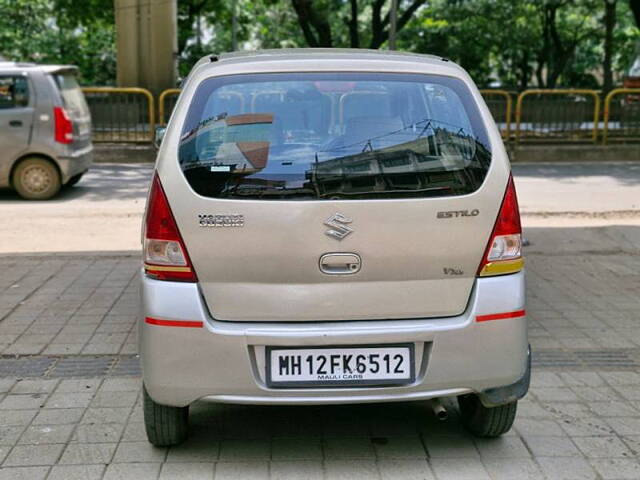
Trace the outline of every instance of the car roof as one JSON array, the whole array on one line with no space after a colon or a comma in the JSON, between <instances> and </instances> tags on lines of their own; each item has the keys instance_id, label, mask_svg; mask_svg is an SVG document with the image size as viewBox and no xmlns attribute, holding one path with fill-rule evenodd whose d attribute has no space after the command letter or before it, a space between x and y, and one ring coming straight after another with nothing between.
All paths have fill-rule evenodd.
<instances>
[{"instance_id":1,"label":"car roof","mask_svg":"<svg viewBox=\"0 0 640 480\"><path fill-rule=\"evenodd\" d=\"M282 57L286 57L289 59L338 59L347 56L353 59L368 59L375 58L381 60L401 59L407 61L431 62L440 64L449 60L438 56L386 50L357 49L347 48L287 48L285 49L271 49L251 51L244 51L224 53L215 56L218 61L243 61L250 62L255 61L276 60Z\"/></svg>"},{"instance_id":2,"label":"car roof","mask_svg":"<svg viewBox=\"0 0 640 480\"><path fill-rule=\"evenodd\" d=\"M403 64L407 68L411 68L412 64L421 68L430 67L440 71L446 70L457 75L464 71L461 67L445 58L432 55L384 50L323 48L292 48L288 49L278 49L234 52L208 55L200 59L193 67L189 76L202 68L227 66L237 68L259 64L270 69L267 65L280 65L300 62L302 64L317 61L322 63L333 60L344 63L349 61L352 66L359 64L375 62L381 65L393 63L397 65Z\"/></svg>"},{"instance_id":3,"label":"car roof","mask_svg":"<svg viewBox=\"0 0 640 480\"><path fill-rule=\"evenodd\" d=\"M72 65L57 64L49 65L43 65L34 63L24 62L0 61L0 70L7 71L15 70L21 72L27 70L39 70L49 74L64 71L72 71L77 72L79 67Z\"/></svg>"}]
</instances>

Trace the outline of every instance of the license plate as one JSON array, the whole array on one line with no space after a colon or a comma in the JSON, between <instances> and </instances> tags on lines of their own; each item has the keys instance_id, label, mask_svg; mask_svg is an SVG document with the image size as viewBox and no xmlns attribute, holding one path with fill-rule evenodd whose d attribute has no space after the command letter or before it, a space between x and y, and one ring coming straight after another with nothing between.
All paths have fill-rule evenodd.
<instances>
[{"instance_id":1,"label":"license plate","mask_svg":"<svg viewBox=\"0 0 640 480\"><path fill-rule=\"evenodd\" d=\"M412 344L353 347L341 347L301 348L266 347L267 386L272 387L337 386L362 385L400 385L414 382L414 352Z\"/></svg>"}]
</instances>

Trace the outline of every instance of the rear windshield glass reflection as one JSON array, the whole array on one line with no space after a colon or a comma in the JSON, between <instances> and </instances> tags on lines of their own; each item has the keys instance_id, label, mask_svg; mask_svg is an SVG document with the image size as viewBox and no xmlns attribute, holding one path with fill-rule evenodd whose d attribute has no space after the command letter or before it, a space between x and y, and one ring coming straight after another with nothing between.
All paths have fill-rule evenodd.
<instances>
[{"instance_id":1,"label":"rear windshield glass reflection","mask_svg":"<svg viewBox=\"0 0 640 480\"><path fill-rule=\"evenodd\" d=\"M491 157L486 131L474 101L463 82L452 78L435 76L384 74L328 74L306 73L293 75L271 74L229 76L211 79L200 85L189 109L179 144L179 161L185 176L195 191L205 197L274 200L301 200L424 197L456 195L474 192L483 181L490 164Z\"/></svg>"}]
</instances>

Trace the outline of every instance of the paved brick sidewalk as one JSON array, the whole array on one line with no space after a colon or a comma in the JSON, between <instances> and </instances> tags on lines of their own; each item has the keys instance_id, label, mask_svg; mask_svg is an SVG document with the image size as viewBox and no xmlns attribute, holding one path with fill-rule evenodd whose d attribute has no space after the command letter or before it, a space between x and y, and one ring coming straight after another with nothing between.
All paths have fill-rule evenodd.
<instances>
[{"instance_id":1,"label":"paved brick sidewalk","mask_svg":"<svg viewBox=\"0 0 640 480\"><path fill-rule=\"evenodd\" d=\"M138 308L138 298L135 279L138 271L138 257L96 257L92 258L74 257L0 257L0 352L4 355L36 355L103 354L133 354L136 350L133 328Z\"/></svg>"},{"instance_id":2,"label":"paved brick sidewalk","mask_svg":"<svg viewBox=\"0 0 640 480\"><path fill-rule=\"evenodd\" d=\"M521 403L514 431L498 440L474 440L462 430L452 403L448 422L436 422L424 402L379 405L312 407L257 407L196 404L191 411L191 436L185 445L168 449L153 448L145 441L135 340L137 256L54 257L0 257L0 479L223 479L227 478L382 479L640 479L640 330L637 326L640 307L640 255L604 252L589 255L528 255L528 276L530 332L535 364L531 393Z\"/></svg>"}]
</instances>

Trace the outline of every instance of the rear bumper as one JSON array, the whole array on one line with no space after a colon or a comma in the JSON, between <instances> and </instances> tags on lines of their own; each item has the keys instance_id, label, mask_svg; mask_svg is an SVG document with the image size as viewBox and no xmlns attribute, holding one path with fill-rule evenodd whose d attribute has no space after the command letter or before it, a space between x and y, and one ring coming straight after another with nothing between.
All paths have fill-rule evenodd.
<instances>
[{"instance_id":1,"label":"rear bumper","mask_svg":"<svg viewBox=\"0 0 640 480\"><path fill-rule=\"evenodd\" d=\"M62 179L62 183L65 184L74 176L85 172L89 169L93 161L93 147L91 143L88 146L80 150L74 151L71 155L59 157L56 159L61 172Z\"/></svg>"},{"instance_id":2,"label":"rear bumper","mask_svg":"<svg viewBox=\"0 0 640 480\"><path fill-rule=\"evenodd\" d=\"M417 400L477 392L486 405L497 405L524 396L528 387L528 349L526 315L489 320L495 314L524 310L525 294L525 273L478 279L465 313L456 317L408 320L283 323L222 322L211 319L196 284L157 281L142 276L142 317L139 321L139 339L144 382L150 395L157 403L183 407L199 399L229 403L262 404L324 404L402 401ZM416 379L412 384L394 387L296 388L267 388L265 378L265 346L363 345L414 342L416 362ZM144 322L145 317L168 320L170 325L179 325L181 321L189 321L192 327L155 325ZM478 316L487 321L477 321Z\"/></svg>"}]
</instances>

